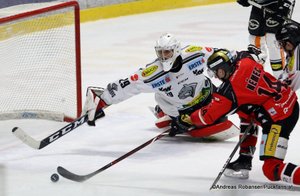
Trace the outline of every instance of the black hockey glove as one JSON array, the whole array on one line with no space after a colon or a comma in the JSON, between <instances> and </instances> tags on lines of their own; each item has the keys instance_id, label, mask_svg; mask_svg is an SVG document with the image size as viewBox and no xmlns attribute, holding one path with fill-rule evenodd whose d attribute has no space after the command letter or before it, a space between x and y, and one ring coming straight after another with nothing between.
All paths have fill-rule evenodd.
<instances>
[{"instance_id":1,"label":"black hockey glove","mask_svg":"<svg viewBox=\"0 0 300 196\"><path fill-rule=\"evenodd\" d=\"M171 125L171 129L169 133L170 138L171 137L173 137L177 134L185 133L185 132L189 131L190 127L191 129L191 124L188 123L183 121L182 118L185 118L185 115L181 115L177 117L172 119Z\"/></svg>"},{"instance_id":2,"label":"black hockey glove","mask_svg":"<svg viewBox=\"0 0 300 196\"><path fill-rule=\"evenodd\" d=\"M237 3L243 6L244 7L249 7L250 5L248 2L248 0L237 0Z\"/></svg>"}]
</instances>

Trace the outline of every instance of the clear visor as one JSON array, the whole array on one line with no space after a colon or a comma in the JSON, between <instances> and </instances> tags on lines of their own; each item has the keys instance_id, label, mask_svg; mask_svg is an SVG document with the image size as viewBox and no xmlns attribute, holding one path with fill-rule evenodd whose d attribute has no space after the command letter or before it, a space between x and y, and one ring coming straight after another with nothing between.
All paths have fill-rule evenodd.
<instances>
[{"instance_id":1,"label":"clear visor","mask_svg":"<svg viewBox=\"0 0 300 196\"><path fill-rule=\"evenodd\" d=\"M207 69L207 73L210 78L216 78L217 76L216 75L216 71L210 70L212 69Z\"/></svg>"},{"instance_id":2,"label":"clear visor","mask_svg":"<svg viewBox=\"0 0 300 196\"><path fill-rule=\"evenodd\" d=\"M172 58L174 54L174 49L170 49L166 50L166 49L155 48L157 56L158 57L160 61L166 61Z\"/></svg>"}]
</instances>

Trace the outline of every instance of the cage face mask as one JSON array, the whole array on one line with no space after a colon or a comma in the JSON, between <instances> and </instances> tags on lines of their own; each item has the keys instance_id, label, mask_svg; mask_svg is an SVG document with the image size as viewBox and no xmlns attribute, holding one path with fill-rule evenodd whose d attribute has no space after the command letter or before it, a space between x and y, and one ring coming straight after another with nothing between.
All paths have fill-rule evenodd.
<instances>
[{"instance_id":1,"label":"cage face mask","mask_svg":"<svg viewBox=\"0 0 300 196\"><path fill-rule=\"evenodd\" d=\"M168 33L163 35L156 41L155 49L157 56L160 62L162 63L164 72L165 71L168 71L173 67L174 63L177 58L181 53L181 51L180 42L176 40L174 36Z\"/></svg>"}]
</instances>

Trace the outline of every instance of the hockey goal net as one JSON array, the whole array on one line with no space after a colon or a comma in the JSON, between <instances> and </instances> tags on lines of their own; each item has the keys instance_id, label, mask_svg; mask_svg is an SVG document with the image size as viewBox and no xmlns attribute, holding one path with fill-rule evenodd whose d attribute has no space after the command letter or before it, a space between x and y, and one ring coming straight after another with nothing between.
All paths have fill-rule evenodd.
<instances>
[{"instance_id":1,"label":"hockey goal net","mask_svg":"<svg viewBox=\"0 0 300 196\"><path fill-rule=\"evenodd\" d=\"M81 78L80 55L80 34L79 5L75 0L68 2L58 2L27 4L0 9L0 116L0 120L15 119L37 118L64 121L70 121L79 116L81 112L82 103L81 99Z\"/></svg>"}]
</instances>

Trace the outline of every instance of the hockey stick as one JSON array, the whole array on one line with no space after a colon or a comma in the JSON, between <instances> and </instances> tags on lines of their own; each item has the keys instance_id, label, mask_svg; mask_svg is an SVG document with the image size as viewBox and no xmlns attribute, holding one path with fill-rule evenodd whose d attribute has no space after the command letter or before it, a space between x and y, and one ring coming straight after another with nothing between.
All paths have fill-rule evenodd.
<instances>
[{"instance_id":1,"label":"hockey stick","mask_svg":"<svg viewBox=\"0 0 300 196\"><path fill-rule=\"evenodd\" d=\"M252 126L252 123L250 123L250 124L246 129L243 135L240 139L238 143L236 145L232 152L223 166L221 170L216 178L210 188L210 191L214 186L215 188L215 186L223 174L228 165L233 157L240 146L240 145L245 139Z\"/></svg>"},{"instance_id":2,"label":"hockey stick","mask_svg":"<svg viewBox=\"0 0 300 196\"><path fill-rule=\"evenodd\" d=\"M80 182L81 182L85 181L98 174L109 168L119 162L135 153L140 150L165 136L171 130L169 129L168 129L148 141L132 150L118 158L99 169L91 173L84 175L79 175L75 174L60 166L57 168L57 172L63 177L73 181Z\"/></svg>"},{"instance_id":3,"label":"hockey stick","mask_svg":"<svg viewBox=\"0 0 300 196\"><path fill-rule=\"evenodd\" d=\"M15 127L12 129L12 133L18 138L26 144L31 147L35 149L41 149L60 138L68 133L72 131L83 124L88 121L88 115L86 114L82 116L81 116L57 131L49 136L41 140L40 141L36 140L29 135L22 129L18 127ZM97 114L97 118L100 118L105 116L105 114L103 110L98 110L96 116Z\"/></svg>"},{"instance_id":4,"label":"hockey stick","mask_svg":"<svg viewBox=\"0 0 300 196\"><path fill-rule=\"evenodd\" d=\"M296 25L300 25L300 23L297 22L285 16L282 16L278 14L274 11L253 1L249 0L248 1L248 3L253 6L266 11L267 12L272 14L276 13L276 17L281 18L288 22L298 24Z\"/></svg>"}]
</instances>

